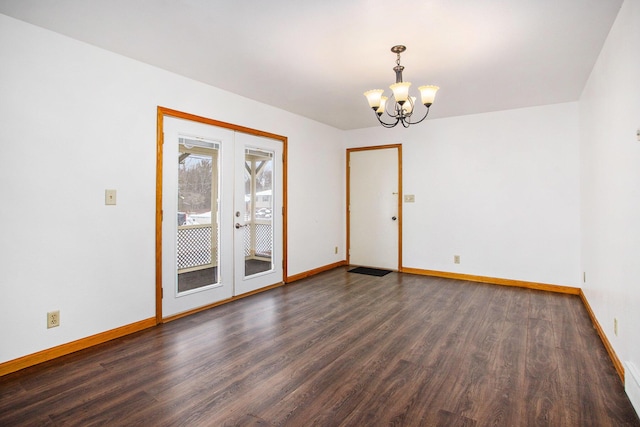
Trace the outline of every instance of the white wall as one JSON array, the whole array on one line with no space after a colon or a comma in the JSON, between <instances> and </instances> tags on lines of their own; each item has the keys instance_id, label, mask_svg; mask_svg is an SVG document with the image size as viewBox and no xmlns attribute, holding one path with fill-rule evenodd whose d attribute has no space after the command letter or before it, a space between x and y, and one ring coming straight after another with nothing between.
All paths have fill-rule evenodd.
<instances>
[{"instance_id":1,"label":"white wall","mask_svg":"<svg viewBox=\"0 0 640 427\"><path fill-rule=\"evenodd\" d=\"M154 316L155 180L156 108L162 106L289 137L289 275L344 260L344 249L336 256L333 248L344 240L344 198L341 190L344 180L344 150L341 131L105 51L0 14L0 259L0 363ZM61 311L61 327L46 330L46 312L57 309ZM117 207L104 206L104 189L118 189Z\"/></svg>"},{"instance_id":2,"label":"white wall","mask_svg":"<svg viewBox=\"0 0 640 427\"><path fill-rule=\"evenodd\" d=\"M640 219L640 144L636 135L640 125L640 0L626 0L622 7L584 90L580 101L581 151L582 242L583 268L586 273L584 292L608 338L620 359L627 364L626 386L635 384L629 376L629 363L640 369L640 334L637 329L640 324L640 237L638 223ZM640 412L640 385L636 384L634 407ZM614 332L614 317L618 322L618 336Z\"/></svg>"},{"instance_id":3,"label":"white wall","mask_svg":"<svg viewBox=\"0 0 640 427\"><path fill-rule=\"evenodd\" d=\"M562 104L434 120L429 119L416 127L387 129L379 127L350 131L347 138L351 146L403 143L403 193L415 195L415 203L403 203L403 267L451 272L569 286L580 286L579 229L578 103ZM453 264L453 255L461 255L461 264Z\"/></svg>"}]
</instances>

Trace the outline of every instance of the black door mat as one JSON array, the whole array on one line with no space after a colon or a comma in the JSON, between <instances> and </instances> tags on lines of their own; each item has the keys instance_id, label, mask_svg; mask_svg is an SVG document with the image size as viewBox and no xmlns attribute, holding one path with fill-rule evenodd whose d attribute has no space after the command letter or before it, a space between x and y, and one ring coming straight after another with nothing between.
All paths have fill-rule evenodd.
<instances>
[{"instance_id":1,"label":"black door mat","mask_svg":"<svg viewBox=\"0 0 640 427\"><path fill-rule=\"evenodd\" d=\"M350 270L348 270L348 272L368 275L380 277L384 276L392 272L389 270L371 268L363 267L357 267Z\"/></svg>"}]
</instances>

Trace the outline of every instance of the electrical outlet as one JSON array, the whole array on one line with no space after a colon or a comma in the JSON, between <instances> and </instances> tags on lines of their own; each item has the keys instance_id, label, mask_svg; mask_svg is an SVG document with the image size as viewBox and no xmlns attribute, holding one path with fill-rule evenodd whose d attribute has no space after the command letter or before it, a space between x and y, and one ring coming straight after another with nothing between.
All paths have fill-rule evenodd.
<instances>
[{"instance_id":1,"label":"electrical outlet","mask_svg":"<svg viewBox=\"0 0 640 427\"><path fill-rule=\"evenodd\" d=\"M334 254L338 254L338 246L335 246L334 250Z\"/></svg>"},{"instance_id":2,"label":"electrical outlet","mask_svg":"<svg viewBox=\"0 0 640 427\"><path fill-rule=\"evenodd\" d=\"M617 336L618 336L618 323L617 318L614 318L614 335Z\"/></svg>"},{"instance_id":3,"label":"electrical outlet","mask_svg":"<svg viewBox=\"0 0 640 427\"><path fill-rule=\"evenodd\" d=\"M454 263L456 264L460 264L460 255L454 255Z\"/></svg>"},{"instance_id":4,"label":"electrical outlet","mask_svg":"<svg viewBox=\"0 0 640 427\"><path fill-rule=\"evenodd\" d=\"M57 311L52 311L47 313L47 328L51 328L60 326L60 314L59 310L55 310Z\"/></svg>"}]
</instances>

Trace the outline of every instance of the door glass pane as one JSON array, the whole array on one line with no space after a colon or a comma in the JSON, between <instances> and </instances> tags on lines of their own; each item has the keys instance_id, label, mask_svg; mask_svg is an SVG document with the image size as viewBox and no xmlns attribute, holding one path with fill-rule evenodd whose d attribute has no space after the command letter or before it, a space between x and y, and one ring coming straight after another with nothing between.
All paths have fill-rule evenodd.
<instances>
[{"instance_id":1,"label":"door glass pane","mask_svg":"<svg viewBox=\"0 0 640 427\"><path fill-rule=\"evenodd\" d=\"M245 263L245 277L273 270L272 252L273 248L273 217L275 213L273 206L273 152L254 149L245 149L245 166L244 175L245 195L244 199L245 203L244 249Z\"/></svg>"},{"instance_id":2,"label":"door glass pane","mask_svg":"<svg viewBox=\"0 0 640 427\"><path fill-rule=\"evenodd\" d=\"M219 233L218 216L218 190L219 174L218 155L219 147L217 143L198 139L180 138L179 153L178 190L178 226L177 249L178 293L191 291L218 283L218 237Z\"/></svg>"}]
</instances>

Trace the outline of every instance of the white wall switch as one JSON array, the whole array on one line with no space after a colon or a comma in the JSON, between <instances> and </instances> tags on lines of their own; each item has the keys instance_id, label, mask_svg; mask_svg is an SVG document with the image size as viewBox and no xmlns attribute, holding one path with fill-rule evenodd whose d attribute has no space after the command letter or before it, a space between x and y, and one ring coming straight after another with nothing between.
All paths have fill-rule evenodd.
<instances>
[{"instance_id":1,"label":"white wall switch","mask_svg":"<svg viewBox=\"0 0 640 427\"><path fill-rule=\"evenodd\" d=\"M105 205L116 205L116 190L114 189L109 189L105 190Z\"/></svg>"},{"instance_id":2,"label":"white wall switch","mask_svg":"<svg viewBox=\"0 0 640 427\"><path fill-rule=\"evenodd\" d=\"M408 195L404 195L404 202L407 203L414 203L415 201L415 195L411 194L406 194Z\"/></svg>"}]
</instances>

